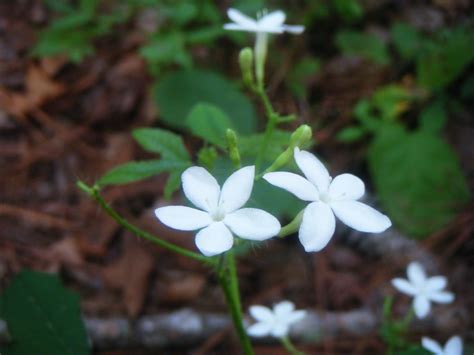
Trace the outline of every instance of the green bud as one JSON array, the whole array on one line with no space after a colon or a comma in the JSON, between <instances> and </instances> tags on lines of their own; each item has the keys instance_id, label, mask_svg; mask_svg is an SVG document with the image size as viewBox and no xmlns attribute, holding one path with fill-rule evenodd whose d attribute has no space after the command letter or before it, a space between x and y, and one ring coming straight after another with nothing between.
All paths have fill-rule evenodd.
<instances>
[{"instance_id":1,"label":"green bud","mask_svg":"<svg viewBox=\"0 0 474 355\"><path fill-rule=\"evenodd\" d=\"M218 156L216 149L212 146L208 147L205 147L201 149L198 153L198 159L199 165L206 167L208 170L212 170L214 166L216 160Z\"/></svg>"},{"instance_id":2,"label":"green bud","mask_svg":"<svg viewBox=\"0 0 474 355\"><path fill-rule=\"evenodd\" d=\"M234 130L230 129L226 129L226 135L228 150L229 156L235 168L240 168L241 164L240 151L239 153L238 144L238 139L236 134Z\"/></svg>"},{"instance_id":3,"label":"green bud","mask_svg":"<svg viewBox=\"0 0 474 355\"><path fill-rule=\"evenodd\" d=\"M239 56L239 62L241 70L244 83L246 86L251 87L254 85L253 68L253 52L251 48L247 47L241 50Z\"/></svg>"},{"instance_id":4,"label":"green bud","mask_svg":"<svg viewBox=\"0 0 474 355\"><path fill-rule=\"evenodd\" d=\"M291 148L300 147L308 142L312 139L312 130L310 126L306 125L302 125L292 133L290 140L290 146Z\"/></svg>"}]
</instances>

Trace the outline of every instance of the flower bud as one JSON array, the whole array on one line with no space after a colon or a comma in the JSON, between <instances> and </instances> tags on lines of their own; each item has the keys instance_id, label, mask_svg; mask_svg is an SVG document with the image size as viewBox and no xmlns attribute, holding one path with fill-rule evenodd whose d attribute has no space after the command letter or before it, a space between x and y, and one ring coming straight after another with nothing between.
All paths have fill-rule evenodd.
<instances>
[{"instance_id":1,"label":"flower bud","mask_svg":"<svg viewBox=\"0 0 474 355\"><path fill-rule=\"evenodd\" d=\"M298 147L300 148L305 144L311 140L312 136L312 130L310 126L306 125L301 125L298 129L293 132L290 139L290 148Z\"/></svg>"},{"instance_id":2,"label":"flower bud","mask_svg":"<svg viewBox=\"0 0 474 355\"><path fill-rule=\"evenodd\" d=\"M251 48L247 47L241 50L239 54L239 62L242 74L243 80L245 85L251 87L254 85L253 70L253 52Z\"/></svg>"},{"instance_id":3,"label":"flower bud","mask_svg":"<svg viewBox=\"0 0 474 355\"><path fill-rule=\"evenodd\" d=\"M227 143L229 156L233 164L238 169L241 165L241 160L237 142L237 136L234 130L230 129L227 129L226 134Z\"/></svg>"}]
</instances>

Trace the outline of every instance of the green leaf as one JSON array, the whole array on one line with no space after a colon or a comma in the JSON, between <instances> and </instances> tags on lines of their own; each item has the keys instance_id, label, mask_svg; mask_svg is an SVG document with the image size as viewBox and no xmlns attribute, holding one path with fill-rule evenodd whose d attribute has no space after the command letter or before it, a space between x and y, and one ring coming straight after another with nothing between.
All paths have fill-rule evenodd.
<instances>
[{"instance_id":1,"label":"green leaf","mask_svg":"<svg viewBox=\"0 0 474 355\"><path fill-rule=\"evenodd\" d=\"M369 168L379 196L386 212L397 225L405 232L414 237L422 238L442 228L451 222L469 199L469 191L455 154L451 149L441 138L423 131L409 133L401 126L397 124L386 124L378 130L375 138L369 149Z\"/></svg>"},{"instance_id":2,"label":"green leaf","mask_svg":"<svg viewBox=\"0 0 474 355\"><path fill-rule=\"evenodd\" d=\"M391 30L391 34L393 42L401 57L406 60L410 60L415 58L419 52L423 41L421 34L417 30L417 29L410 25L405 23L397 23L392 26Z\"/></svg>"},{"instance_id":3,"label":"green leaf","mask_svg":"<svg viewBox=\"0 0 474 355\"><path fill-rule=\"evenodd\" d=\"M346 21L350 22L358 20L362 17L364 12L362 7L357 0L333 0L331 3L335 9L339 16L340 16Z\"/></svg>"},{"instance_id":4,"label":"green leaf","mask_svg":"<svg viewBox=\"0 0 474 355\"><path fill-rule=\"evenodd\" d=\"M287 79L287 84L289 88L297 97L302 98L306 96L306 92L307 80L313 76L319 71L321 65L320 61L316 58L310 56L306 56L295 65L288 74Z\"/></svg>"},{"instance_id":5,"label":"green leaf","mask_svg":"<svg viewBox=\"0 0 474 355\"><path fill-rule=\"evenodd\" d=\"M341 51L345 54L358 56L369 59L376 63L384 65L389 64L390 58L385 43L375 35L355 31L344 30L336 34L336 44Z\"/></svg>"},{"instance_id":6,"label":"green leaf","mask_svg":"<svg viewBox=\"0 0 474 355\"><path fill-rule=\"evenodd\" d=\"M422 111L419 118L420 124L420 129L426 132L435 133L440 133L445 125L447 118L444 103L440 100L433 102Z\"/></svg>"},{"instance_id":7,"label":"green leaf","mask_svg":"<svg viewBox=\"0 0 474 355\"><path fill-rule=\"evenodd\" d=\"M393 84L391 85L384 86L375 92L371 99L371 103L378 113L381 119L385 121L390 121L397 118L408 109L410 101L412 97L411 93L404 87L400 85Z\"/></svg>"},{"instance_id":8,"label":"green leaf","mask_svg":"<svg viewBox=\"0 0 474 355\"><path fill-rule=\"evenodd\" d=\"M134 130L132 134L135 140L147 151L160 154L163 159L169 160L186 161L184 162L190 161L190 156L184 145L181 136L166 130L155 128L140 128Z\"/></svg>"},{"instance_id":9,"label":"green leaf","mask_svg":"<svg viewBox=\"0 0 474 355\"><path fill-rule=\"evenodd\" d=\"M154 96L161 114L161 120L172 127L181 128L185 128L188 115L192 108L198 103L206 103L214 105L227 114L236 130L242 134L250 134L256 130L257 117L254 109L248 98L241 94L234 84L230 82L220 75L214 72L201 70L182 70L164 75L154 87Z\"/></svg>"},{"instance_id":10,"label":"green leaf","mask_svg":"<svg viewBox=\"0 0 474 355\"><path fill-rule=\"evenodd\" d=\"M362 126L348 126L350 127L346 127L340 131L338 133L336 137L338 141L346 143L350 143L358 140L365 136L365 135L368 131Z\"/></svg>"},{"instance_id":11,"label":"green leaf","mask_svg":"<svg viewBox=\"0 0 474 355\"><path fill-rule=\"evenodd\" d=\"M265 152L264 160L271 162L277 158L286 148L289 144L291 136L291 132L279 130L275 130L273 133L272 138L267 147L266 154ZM264 134L257 134L249 136L240 136L238 142L239 150L242 157L249 157L253 158L257 156L259 151L256 147L260 147L262 143L264 138Z\"/></svg>"},{"instance_id":12,"label":"green leaf","mask_svg":"<svg viewBox=\"0 0 474 355\"><path fill-rule=\"evenodd\" d=\"M187 125L193 134L202 138L206 141L222 148L226 147L225 133L228 128L234 128L230 119L221 109L213 105L205 103L197 103L190 112L186 120Z\"/></svg>"},{"instance_id":13,"label":"green leaf","mask_svg":"<svg viewBox=\"0 0 474 355\"><path fill-rule=\"evenodd\" d=\"M99 179L98 184L102 186L111 185L119 185L139 181L158 174L177 170L181 170L189 166L190 164L182 161L172 160L150 160L148 161L132 161L116 167L111 170Z\"/></svg>"},{"instance_id":14,"label":"green leaf","mask_svg":"<svg viewBox=\"0 0 474 355\"><path fill-rule=\"evenodd\" d=\"M442 89L459 77L459 75L465 71L470 63L474 60L474 52L472 49L472 43L474 43L474 31L465 29L461 27L447 32L440 33L435 41L427 42L422 52L417 61L417 74L418 82L423 86L433 90Z\"/></svg>"},{"instance_id":15,"label":"green leaf","mask_svg":"<svg viewBox=\"0 0 474 355\"><path fill-rule=\"evenodd\" d=\"M81 318L78 296L62 286L58 277L50 274L30 271L23 271L18 274L0 297L0 317L7 321L13 342L7 345L0 344L0 352L4 355L24 355L28 354L55 355L83 355L90 354L85 328Z\"/></svg>"},{"instance_id":16,"label":"green leaf","mask_svg":"<svg viewBox=\"0 0 474 355\"><path fill-rule=\"evenodd\" d=\"M164 195L165 199L170 199L173 193L179 189L181 182L181 175L183 171L179 170L180 171L173 171L169 176L165 185L164 191Z\"/></svg>"}]
</instances>

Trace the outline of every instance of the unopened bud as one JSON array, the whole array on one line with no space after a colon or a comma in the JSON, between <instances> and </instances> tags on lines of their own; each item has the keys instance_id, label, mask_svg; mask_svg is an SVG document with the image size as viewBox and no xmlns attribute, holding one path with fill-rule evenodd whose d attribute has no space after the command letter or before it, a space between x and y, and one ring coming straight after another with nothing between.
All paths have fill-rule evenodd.
<instances>
[{"instance_id":1,"label":"unopened bud","mask_svg":"<svg viewBox=\"0 0 474 355\"><path fill-rule=\"evenodd\" d=\"M292 133L290 140L290 148L298 147L302 148L301 147L312 139L312 130L310 126L306 125L302 125Z\"/></svg>"},{"instance_id":2,"label":"unopened bud","mask_svg":"<svg viewBox=\"0 0 474 355\"><path fill-rule=\"evenodd\" d=\"M244 83L246 86L251 87L254 85L253 70L253 52L251 48L247 47L241 50L239 56L239 62L241 70Z\"/></svg>"},{"instance_id":3,"label":"unopened bud","mask_svg":"<svg viewBox=\"0 0 474 355\"><path fill-rule=\"evenodd\" d=\"M229 156L234 166L234 167L238 168L241 166L241 162L240 153L238 147L238 141L237 136L234 130L230 129L227 129L226 134L227 143Z\"/></svg>"}]
</instances>

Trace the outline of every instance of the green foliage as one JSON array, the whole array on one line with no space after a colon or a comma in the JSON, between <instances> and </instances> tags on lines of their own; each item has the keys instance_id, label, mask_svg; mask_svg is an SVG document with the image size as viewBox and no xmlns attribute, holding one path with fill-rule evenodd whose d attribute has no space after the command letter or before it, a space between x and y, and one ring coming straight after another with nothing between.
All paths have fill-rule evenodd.
<instances>
[{"instance_id":1,"label":"green foliage","mask_svg":"<svg viewBox=\"0 0 474 355\"><path fill-rule=\"evenodd\" d=\"M216 149L212 146L208 147L205 147L201 149L198 153L198 160L199 166L201 166L205 167L209 171L213 170L215 162L218 157L218 154Z\"/></svg>"},{"instance_id":2,"label":"green foliage","mask_svg":"<svg viewBox=\"0 0 474 355\"><path fill-rule=\"evenodd\" d=\"M269 143L265 155L263 159L270 162L276 159L284 149L288 146L291 136L291 132L279 130L275 130L273 133L272 139ZM264 134L254 134L256 135L244 136L240 137L238 143L240 153L242 157L253 158L257 156L258 152L256 148L261 146L264 138Z\"/></svg>"},{"instance_id":3,"label":"green foliage","mask_svg":"<svg viewBox=\"0 0 474 355\"><path fill-rule=\"evenodd\" d=\"M436 100L425 108L421 113L419 119L420 129L426 132L430 132L436 134L441 132L444 127L447 120L447 116L444 104L441 100Z\"/></svg>"},{"instance_id":4,"label":"green foliage","mask_svg":"<svg viewBox=\"0 0 474 355\"><path fill-rule=\"evenodd\" d=\"M187 125L193 134L200 137L206 141L221 148L226 148L226 139L225 135L228 128L233 128L232 122L225 112L223 112L220 108L210 104L204 103L197 103L190 112L186 120Z\"/></svg>"},{"instance_id":5,"label":"green foliage","mask_svg":"<svg viewBox=\"0 0 474 355\"><path fill-rule=\"evenodd\" d=\"M474 42L474 31L463 27L441 32L431 41L428 41L424 44L423 49L417 60L417 75L419 83L423 86L433 90L442 89L454 81L467 67L474 59L474 52L471 47Z\"/></svg>"},{"instance_id":6,"label":"green foliage","mask_svg":"<svg viewBox=\"0 0 474 355\"><path fill-rule=\"evenodd\" d=\"M4 345L0 344L0 352L5 355L43 354L52 355L83 355L90 354L85 328L80 315L79 298L76 294L64 288L57 276L31 271L24 271L18 274L0 297L0 317L7 321L12 340L12 344Z\"/></svg>"},{"instance_id":7,"label":"green foliage","mask_svg":"<svg viewBox=\"0 0 474 355\"><path fill-rule=\"evenodd\" d=\"M168 131L156 128L141 128L133 131L132 134L134 138L146 151L154 153L160 154L161 159L157 160L136 161L123 164L114 168L102 176L97 182L98 186L116 185L139 181L144 179L167 171L169 175L164 191L165 198L169 198L173 192L179 188L181 174L185 169L191 165L189 153L186 149L180 136Z\"/></svg>"},{"instance_id":8,"label":"green foliage","mask_svg":"<svg viewBox=\"0 0 474 355\"><path fill-rule=\"evenodd\" d=\"M249 99L242 94L233 84L219 74L214 72L201 70L182 70L164 75L154 88L154 94L155 100L160 110L162 121L173 127L180 128L185 128L188 115L192 108L199 103L206 103L211 104L219 108L230 118L233 127L241 134L249 134L255 132L257 119L255 111Z\"/></svg>"},{"instance_id":9,"label":"green foliage","mask_svg":"<svg viewBox=\"0 0 474 355\"><path fill-rule=\"evenodd\" d=\"M109 171L99 179L97 183L101 186L110 185L117 185L129 183L142 180L146 178L165 172L180 170L179 171L183 170L189 166L188 162L168 160L148 160L146 161L133 161L118 166Z\"/></svg>"},{"instance_id":10,"label":"green foliage","mask_svg":"<svg viewBox=\"0 0 474 355\"><path fill-rule=\"evenodd\" d=\"M385 209L394 222L403 230L413 236L421 238L442 228L454 218L456 214L469 199L469 190L455 155L449 146L440 138L428 132L423 131L407 132L400 124L385 124L378 131L369 149L369 166L378 194Z\"/></svg>"},{"instance_id":11,"label":"green foliage","mask_svg":"<svg viewBox=\"0 0 474 355\"><path fill-rule=\"evenodd\" d=\"M376 63L383 65L386 65L390 63L390 59L386 44L375 35L349 30L344 30L337 33L335 41L338 48L345 54L358 56L369 59Z\"/></svg>"},{"instance_id":12,"label":"green foliage","mask_svg":"<svg viewBox=\"0 0 474 355\"><path fill-rule=\"evenodd\" d=\"M318 59L310 56L306 56L299 61L291 70L289 73L286 81L289 88L298 98L304 98L307 93L305 82L307 78L312 76L320 70L321 63Z\"/></svg>"},{"instance_id":13,"label":"green foliage","mask_svg":"<svg viewBox=\"0 0 474 355\"><path fill-rule=\"evenodd\" d=\"M358 20L362 18L364 14L364 10L357 0L331 0L331 4L339 16L343 19L348 22L352 22Z\"/></svg>"},{"instance_id":14,"label":"green foliage","mask_svg":"<svg viewBox=\"0 0 474 355\"><path fill-rule=\"evenodd\" d=\"M171 132L162 129L154 128L141 128L133 130L132 134L134 138L142 147L146 151L160 154L163 159L183 161L190 161L190 156L180 136Z\"/></svg>"},{"instance_id":15,"label":"green foliage","mask_svg":"<svg viewBox=\"0 0 474 355\"><path fill-rule=\"evenodd\" d=\"M360 140L360 139L366 135L367 131L363 126L349 126L339 131L336 137L338 141L345 143L349 143Z\"/></svg>"},{"instance_id":16,"label":"green foliage","mask_svg":"<svg viewBox=\"0 0 474 355\"><path fill-rule=\"evenodd\" d=\"M401 57L406 60L410 60L415 58L419 51L421 47L423 40L421 35L416 28L408 24L404 23L395 23L391 29L391 36L395 46Z\"/></svg>"},{"instance_id":17,"label":"green foliage","mask_svg":"<svg viewBox=\"0 0 474 355\"><path fill-rule=\"evenodd\" d=\"M48 4L54 10L62 12L62 16L55 20L45 29L40 32L38 41L32 51L32 55L37 56L52 56L61 54L68 56L71 61L76 62L80 62L85 57L94 53L93 40L101 36L108 34L116 24L123 22L128 18L127 13L119 9L115 9L109 14L101 14L99 10L100 0L82 0L74 7L68 3L64 2L49 0Z\"/></svg>"}]
</instances>

